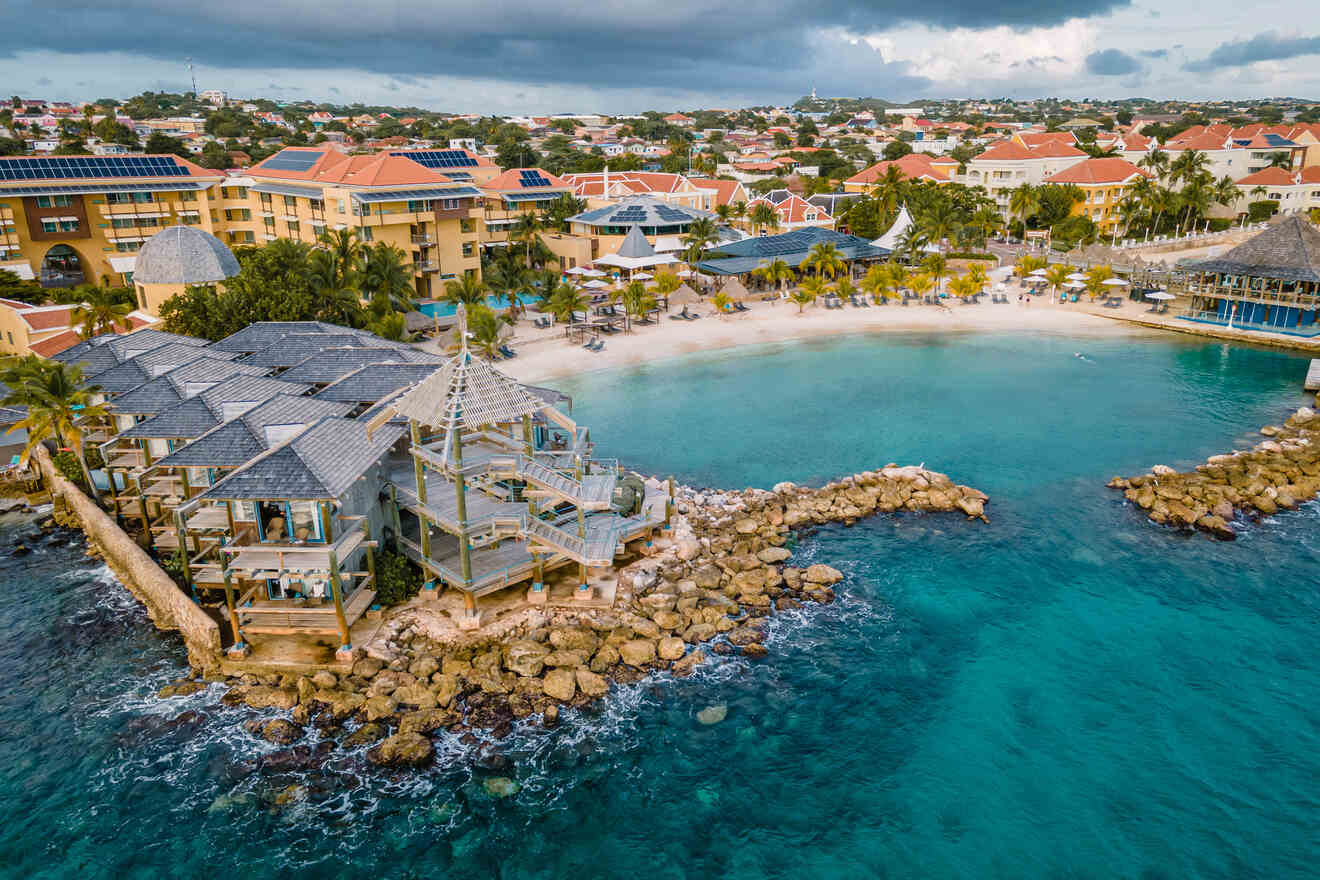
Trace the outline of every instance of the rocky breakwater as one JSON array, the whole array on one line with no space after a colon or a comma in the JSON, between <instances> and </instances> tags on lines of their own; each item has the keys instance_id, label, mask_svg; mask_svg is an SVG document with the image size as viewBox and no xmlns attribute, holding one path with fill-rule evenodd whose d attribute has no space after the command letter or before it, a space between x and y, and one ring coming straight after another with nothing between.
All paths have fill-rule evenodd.
<instances>
[{"instance_id":1,"label":"rocky breakwater","mask_svg":"<svg viewBox=\"0 0 1320 880\"><path fill-rule=\"evenodd\" d=\"M1149 474L1129 478L1115 477L1107 486L1123 491L1126 498L1147 512L1149 520L1185 530L1197 529L1225 541L1237 537L1231 521L1238 517L1255 518L1294 508L1320 494L1320 416L1311 408L1301 407L1280 426L1265 426L1260 432L1268 438L1248 450L1213 456L1193 471L1178 472L1168 466L1156 465Z\"/></svg>"},{"instance_id":2,"label":"rocky breakwater","mask_svg":"<svg viewBox=\"0 0 1320 880\"><path fill-rule=\"evenodd\" d=\"M670 533L654 540L616 572L615 599L612 608L526 608L506 615L477 632L443 637L428 628L425 608L403 608L385 623L386 634L345 674L243 676L222 698L227 704L283 710L288 719L251 722L251 733L290 748L264 760L274 768L315 759L328 749L366 747L366 760L380 766L417 766L433 759L432 733L443 729L469 737L478 728L500 738L510 733L515 720L538 716L545 725L556 724L561 706L582 707L606 695L614 683L635 682L659 670L686 677L711 654L740 654L751 659L766 656L766 622L775 611L834 601L834 588L845 576L830 565L791 566L788 542L793 528L833 522L849 523L878 512L914 511L953 512L984 520L986 495L924 468L891 466L835 481L817 490L782 482L771 491L677 491ZM320 731L316 746L298 744L309 724Z\"/></svg>"}]
</instances>

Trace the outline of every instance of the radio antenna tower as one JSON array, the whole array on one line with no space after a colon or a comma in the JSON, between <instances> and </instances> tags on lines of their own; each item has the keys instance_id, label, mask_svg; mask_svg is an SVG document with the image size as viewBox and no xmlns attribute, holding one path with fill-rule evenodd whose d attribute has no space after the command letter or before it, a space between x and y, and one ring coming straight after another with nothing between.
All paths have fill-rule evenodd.
<instances>
[{"instance_id":1,"label":"radio antenna tower","mask_svg":"<svg viewBox=\"0 0 1320 880\"><path fill-rule=\"evenodd\" d=\"M193 64L190 57L186 58L187 66L191 80L193 97L195 100L198 95L195 73Z\"/></svg>"}]
</instances>

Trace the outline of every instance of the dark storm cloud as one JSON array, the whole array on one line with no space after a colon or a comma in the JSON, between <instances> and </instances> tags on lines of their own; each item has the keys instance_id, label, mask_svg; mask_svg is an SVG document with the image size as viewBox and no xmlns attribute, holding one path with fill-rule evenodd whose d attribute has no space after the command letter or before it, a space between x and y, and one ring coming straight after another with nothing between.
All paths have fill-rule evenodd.
<instances>
[{"instance_id":1,"label":"dark storm cloud","mask_svg":"<svg viewBox=\"0 0 1320 880\"><path fill-rule=\"evenodd\" d=\"M752 6L732 0L627 0L571 6L523 0L500 0L485 4L392 0L363 4L356 0L233 0L224 4L180 4L175 0L125 0L100 6L85 0L15 0L6 18L25 22L23 41L0 44L0 57L30 46L58 46L65 52L116 51L174 61L189 53L197 63L222 68L358 69L395 78L445 76L554 84L582 84L597 88L722 89L729 92L844 87L855 92L860 82L845 78L860 73L886 91L922 80L905 78L905 65L885 65L878 53L856 54L839 64L836 39L827 53L819 51L818 34L831 29L871 32L911 22L938 27L1049 27L1073 18L1098 16L1129 5L1130 0L955 0L941 4L914 4L901 0L770 0Z\"/></svg>"},{"instance_id":2,"label":"dark storm cloud","mask_svg":"<svg viewBox=\"0 0 1320 880\"><path fill-rule=\"evenodd\" d=\"M1086 70L1093 75L1102 76L1121 76L1138 72L1141 68L1140 63L1132 56L1118 49L1107 49L1092 53L1086 57L1085 64Z\"/></svg>"},{"instance_id":3,"label":"dark storm cloud","mask_svg":"<svg viewBox=\"0 0 1320 880\"><path fill-rule=\"evenodd\" d=\"M1248 39L1224 43L1212 50L1206 58L1190 61L1184 65L1184 69L1193 72L1206 72L1225 67L1240 67L1259 61L1288 59L1295 57L1320 53L1320 36L1307 37L1299 36L1283 36L1275 32L1265 32Z\"/></svg>"}]
</instances>

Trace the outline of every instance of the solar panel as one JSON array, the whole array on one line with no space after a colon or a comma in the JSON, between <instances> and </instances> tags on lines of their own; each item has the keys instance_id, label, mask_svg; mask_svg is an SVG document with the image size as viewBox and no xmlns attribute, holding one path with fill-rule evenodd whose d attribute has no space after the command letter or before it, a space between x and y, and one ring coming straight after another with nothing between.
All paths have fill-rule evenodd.
<instances>
[{"instance_id":1,"label":"solar panel","mask_svg":"<svg viewBox=\"0 0 1320 880\"><path fill-rule=\"evenodd\" d=\"M478 165L478 161L462 150L422 150L415 151L392 152L390 156L402 156L410 159L425 167L432 169L444 169L462 167L472 167Z\"/></svg>"},{"instance_id":2,"label":"solar panel","mask_svg":"<svg viewBox=\"0 0 1320 880\"><path fill-rule=\"evenodd\" d=\"M188 176L190 172L173 157L149 156L68 156L64 157L25 157L0 160L0 180L44 180L89 178L160 177Z\"/></svg>"},{"instance_id":3,"label":"solar panel","mask_svg":"<svg viewBox=\"0 0 1320 880\"><path fill-rule=\"evenodd\" d=\"M524 170L520 172L520 181L522 186L527 187L547 187L551 185L550 181L539 172L532 170Z\"/></svg>"},{"instance_id":4,"label":"solar panel","mask_svg":"<svg viewBox=\"0 0 1320 880\"><path fill-rule=\"evenodd\" d=\"M211 184L202 182L180 181L169 183L94 184L20 186L0 190L0 196L28 196L74 194L94 194L116 192L179 191L207 189Z\"/></svg>"},{"instance_id":5,"label":"solar panel","mask_svg":"<svg viewBox=\"0 0 1320 880\"><path fill-rule=\"evenodd\" d=\"M300 172L309 170L325 153L321 151L285 150L269 158L260 164L259 168L263 170L279 170Z\"/></svg>"},{"instance_id":6,"label":"solar panel","mask_svg":"<svg viewBox=\"0 0 1320 880\"><path fill-rule=\"evenodd\" d=\"M365 203L435 199L440 198L458 198L473 197L481 195L480 191L473 187L450 187L452 188L436 189L359 192L352 193L352 198L359 203Z\"/></svg>"}]
</instances>

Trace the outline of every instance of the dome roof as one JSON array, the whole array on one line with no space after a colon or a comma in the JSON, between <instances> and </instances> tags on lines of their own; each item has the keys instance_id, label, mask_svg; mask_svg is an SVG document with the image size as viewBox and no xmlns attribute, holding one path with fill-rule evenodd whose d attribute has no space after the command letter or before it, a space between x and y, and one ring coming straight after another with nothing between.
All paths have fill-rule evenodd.
<instances>
[{"instance_id":1,"label":"dome roof","mask_svg":"<svg viewBox=\"0 0 1320 880\"><path fill-rule=\"evenodd\" d=\"M241 268L229 248L215 236L195 227L176 225L160 231L142 245L137 255L133 277L135 282L146 284L207 284L221 281L238 273Z\"/></svg>"}]
</instances>

